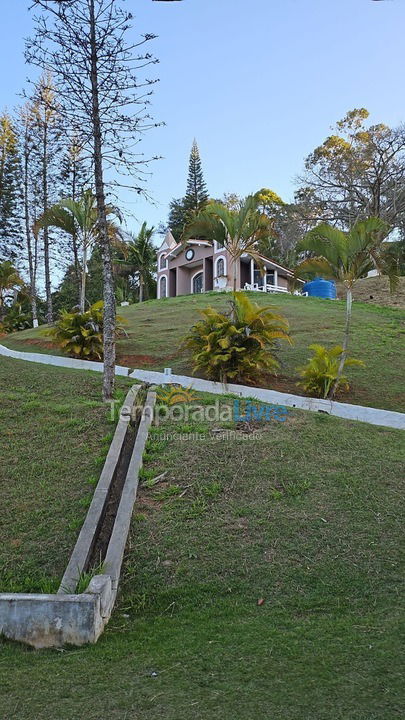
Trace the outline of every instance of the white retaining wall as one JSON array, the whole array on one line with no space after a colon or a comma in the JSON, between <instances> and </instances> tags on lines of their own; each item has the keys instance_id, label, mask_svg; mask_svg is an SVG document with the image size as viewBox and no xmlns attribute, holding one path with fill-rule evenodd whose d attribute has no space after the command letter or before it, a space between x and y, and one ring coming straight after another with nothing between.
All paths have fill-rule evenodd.
<instances>
[{"instance_id":1,"label":"white retaining wall","mask_svg":"<svg viewBox=\"0 0 405 720\"><path fill-rule=\"evenodd\" d=\"M234 384L223 385L202 379L138 369L132 370L122 366L116 366L116 375L127 376L154 384L161 384L174 383L200 391L216 394L231 393L246 398L254 398L266 403L282 405L287 407L319 412L323 412L343 418L365 422L370 424L401 429L405 429L405 414L393 411L349 404L283 393L263 388L258 388ZM0 345L0 355L35 362L70 368L103 372L103 363L80 360L44 354L15 351Z\"/></svg>"}]
</instances>

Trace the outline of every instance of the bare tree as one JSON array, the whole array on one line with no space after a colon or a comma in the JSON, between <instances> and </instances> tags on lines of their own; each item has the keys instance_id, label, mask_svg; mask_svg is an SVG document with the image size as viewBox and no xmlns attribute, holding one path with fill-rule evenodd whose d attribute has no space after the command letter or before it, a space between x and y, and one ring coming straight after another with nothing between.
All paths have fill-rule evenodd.
<instances>
[{"instance_id":1,"label":"bare tree","mask_svg":"<svg viewBox=\"0 0 405 720\"><path fill-rule=\"evenodd\" d=\"M41 212L47 212L49 205L55 201L57 194L61 130L60 119L60 108L57 99L53 79L49 71L43 73L35 87L31 104L31 113L34 121L32 127L34 138L34 145L31 153L36 156L40 181L40 193ZM44 228L43 235L43 246L45 285L47 308L47 322L52 324L53 316L51 278L51 240L48 228Z\"/></svg>"},{"instance_id":2,"label":"bare tree","mask_svg":"<svg viewBox=\"0 0 405 720\"><path fill-rule=\"evenodd\" d=\"M405 127L391 129L382 123L370 126L366 124L369 114L367 110L363 108L350 111L343 120L337 123L336 130L306 158L305 173L300 179L301 194L306 197L307 210L312 220L323 220L334 224L344 229L349 228L358 220L370 217L379 217L395 227L399 227L405 222Z\"/></svg>"},{"instance_id":3,"label":"bare tree","mask_svg":"<svg viewBox=\"0 0 405 720\"><path fill-rule=\"evenodd\" d=\"M35 36L27 43L26 57L29 62L53 74L58 90L58 100L62 103L64 115L81 140L82 145L91 153L98 215L98 237L103 259L104 331L104 362L103 399L111 399L114 388L115 360L115 299L111 249L107 228L106 205L106 184L129 187L140 193L144 191L145 165L149 160L138 153L138 144L144 131L155 125L147 111L153 80L138 81L137 72L156 61L150 53L143 51L143 46L156 36L145 33L137 43L127 43L126 38L133 15L123 9L121 0L34 0L33 7L43 12L35 18Z\"/></svg>"},{"instance_id":4,"label":"bare tree","mask_svg":"<svg viewBox=\"0 0 405 720\"><path fill-rule=\"evenodd\" d=\"M20 143L23 195L23 207L25 238L25 247L27 255L27 259L29 280L29 288L32 311L33 327L38 327L37 292L38 248L38 239L32 232L32 225L35 220L35 214L36 194L34 191L35 184L32 169L32 160L34 148L34 138L33 127L35 123L35 117L33 111L32 104L27 102L23 107L19 109L18 117L20 132Z\"/></svg>"}]
</instances>

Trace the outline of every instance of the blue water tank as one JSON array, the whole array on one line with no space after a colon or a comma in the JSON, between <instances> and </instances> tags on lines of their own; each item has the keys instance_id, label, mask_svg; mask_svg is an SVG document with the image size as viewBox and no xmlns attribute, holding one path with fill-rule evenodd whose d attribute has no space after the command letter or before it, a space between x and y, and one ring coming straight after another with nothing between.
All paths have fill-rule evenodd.
<instances>
[{"instance_id":1,"label":"blue water tank","mask_svg":"<svg viewBox=\"0 0 405 720\"><path fill-rule=\"evenodd\" d=\"M335 282L326 280L321 277L318 277L313 280L304 284L301 292L306 293L310 296L323 298L330 299L336 299L337 295Z\"/></svg>"}]
</instances>

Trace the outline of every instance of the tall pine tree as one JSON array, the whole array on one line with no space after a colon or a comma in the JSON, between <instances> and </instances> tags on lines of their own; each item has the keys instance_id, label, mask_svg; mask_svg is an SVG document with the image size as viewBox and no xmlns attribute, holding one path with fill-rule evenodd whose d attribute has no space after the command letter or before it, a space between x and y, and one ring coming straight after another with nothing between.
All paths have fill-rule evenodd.
<instances>
[{"instance_id":1,"label":"tall pine tree","mask_svg":"<svg viewBox=\"0 0 405 720\"><path fill-rule=\"evenodd\" d=\"M195 216L205 208L209 198L207 187L204 178L199 150L196 140L194 138L189 160L189 166L186 195L182 198L172 200L170 204L169 221L169 226L176 240L179 241L185 227Z\"/></svg>"},{"instance_id":2,"label":"tall pine tree","mask_svg":"<svg viewBox=\"0 0 405 720\"><path fill-rule=\"evenodd\" d=\"M0 260L16 260L21 241L21 178L17 134L12 119L6 112L0 116Z\"/></svg>"},{"instance_id":3,"label":"tall pine tree","mask_svg":"<svg viewBox=\"0 0 405 720\"><path fill-rule=\"evenodd\" d=\"M56 90L50 73L43 73L36 85L32 100L32 110L34 117L33 131L35 140L35 151L38 167L40 195L41 213L45 213L52 204L58 199L60 187L60 165L63 133L62 120ZM52 323L53 319L52 296L52 288L51 286L54 254L53 242L48 227L44 227L42 235L44 262L45 287L47 306L47 322Z\"/></svg>"},{"instance_id":4,"label":"tall pine tree","mask_svg":"<svg viewBox=\"0 0 405 720\"><path fill-rule=\"evenodd\" d=\"M206 184L204 179L201 160L198 146L196 140L194 139L190 155L189 164L189 170L187 184L187 189L185 199L185 205L186 209L190 214L195 215L204 208L208 200L208 193Z\"/></svg>"}]
</instances>

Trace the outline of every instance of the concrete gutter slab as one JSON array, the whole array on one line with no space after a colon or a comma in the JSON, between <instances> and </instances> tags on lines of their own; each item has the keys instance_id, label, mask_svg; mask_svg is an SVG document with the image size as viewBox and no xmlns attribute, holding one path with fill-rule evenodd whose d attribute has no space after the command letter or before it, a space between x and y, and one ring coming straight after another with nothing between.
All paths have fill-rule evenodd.
<instances>
[{"instance_id":1,"label":"concrete gutter slab","mask_svg":"<svg viewBox=\"0 0 405 720\"><path fill-rule=\"evenodd\" d=\"M130 419L130 412L135 402L141 386L137 385L132 387L126 396L123 407L128 410L128 414L121 414L106 458L102 472L85 519L60 585L58 593L70 593L74 592L81 574L85 568L92 551L97 534L103 518L106 505L117 466L123 447Z\"/></svg>"},{"instance_id":2,"label":"concrete gutter slab","mask_svg":"<svg viewBox=\"0 0 405 720\"><path fill-rule=\"evenodd\" d=\"M84 594L74 594L80 574L85 567L96 539L116 467L127 432L130 412L134 405L140 386L134 386L127 395L124 406L125 410L119 420L102 473L87 515L63 578L59 592L55 595L8 593L0 593L0 633L10 639L26 643L38 649L71 645L79 646L97 641L111 615L117 593L122 563L136 495L144 450L153 416L156 394L149 390L138 429L106 554L103 573L92 578Z\"/></svg>"}]
</instances>

